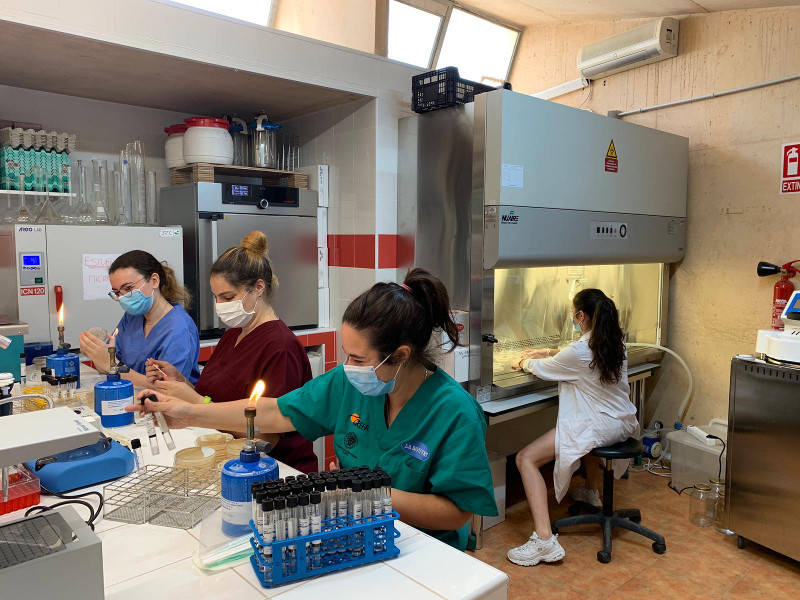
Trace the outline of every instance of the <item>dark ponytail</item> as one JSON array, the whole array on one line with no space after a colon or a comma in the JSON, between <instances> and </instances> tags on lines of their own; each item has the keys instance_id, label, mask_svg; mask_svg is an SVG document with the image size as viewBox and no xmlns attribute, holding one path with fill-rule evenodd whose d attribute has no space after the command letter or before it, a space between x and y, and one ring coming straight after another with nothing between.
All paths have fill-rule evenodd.
<instances>
[{"instance_id":1,"label":"dark ponytail","mask_svg":"<svg viewBox=\"0 0 800 600\"><path fill-rule=\"evenodd\" d=\"M624 335L620 326L618 312L614 302L599 289L586 289L577 293L574 298L573 304L576 311L584 312L591 324L592 328L589 345L593 353L593 359L589 367L599 370L601 383L608 385L619 382L625 357Z\"/></svg>"},{"instance_id":2,"label":"dark ponytail","mask_svg":"<svg viewBox=\"0 0 800 600\"><path fill-rule=\"evenodd\" d=\"M443 283L427 271L417 268L407 274L403 284L389 283L378 283L351 302L343 316L343 322L366 335L371 346L381 353L381 360L391 355L402 345L408 345L412 352L410 361L430 365L434 362L429 350L430 339L434 330L443 330L455 348L458 344L459 336L458 327L452 317L450 310L449 296ZM395 362L390 358L389 363Z\"/></svg>"}]
</instances>

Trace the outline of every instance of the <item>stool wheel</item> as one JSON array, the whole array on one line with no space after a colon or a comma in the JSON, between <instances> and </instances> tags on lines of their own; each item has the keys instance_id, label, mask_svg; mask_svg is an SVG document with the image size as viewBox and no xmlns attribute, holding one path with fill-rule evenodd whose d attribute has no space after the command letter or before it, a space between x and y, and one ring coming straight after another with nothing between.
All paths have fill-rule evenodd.
<instances>
[{"instance_id":1,"label":"stool wheel","mask_svg":"<svg viewBox=\"0 0 800 600\"><path fill-rule=\"evenodd\" d=\"M658 554L664 554L666 551L666 546L665 544L661 544L655 541L652 545L653 551Z\"/></svg>"},{"instance_id":2,"label":"stool wheel","mask_svg":"<svg viewBox=\"0 0 800 600\"><path fill-rule=\"evenodd\" d=\"M551 525L551 530L554 535L557 535L558 533L558 529L555 525Z\"/></svg>"},{"instance_id":3,"label":"stool wheel","mask_svg":"<svg viewBox=\"0 0 800 600\"><path fill-rule=\"evenodd\" d=\"M629 518L630 521L634 523L639 524L641 523L641 517L640 515L638 516L633 516Z\"/></svg>"},{"instance_id":4,"label":"stool wheel","mask_svg":"<svg viewBox=\"0 0 800 600\"><path fill-rule=\"evenodd\" d=\"M580 512L580 505L577 503L568 506L568 512L570 516L575 516L579 514Z\"/></svg>"},{"instance_id":5,"label":"stool wheel","mask_svg":"<svg viewBox=\"0 0 800 600\"><path fill-rule=\"evenodd\" d=\"M610 553L601 550L597 554L597 558L600 563L606 564L610 562L612 557Z\"/></svg>"}]
</instances>

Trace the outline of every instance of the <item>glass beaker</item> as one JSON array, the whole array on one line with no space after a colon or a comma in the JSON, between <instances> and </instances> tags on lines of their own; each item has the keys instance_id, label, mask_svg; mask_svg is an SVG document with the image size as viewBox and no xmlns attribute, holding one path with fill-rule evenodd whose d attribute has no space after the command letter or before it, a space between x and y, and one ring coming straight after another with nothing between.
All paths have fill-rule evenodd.
<instances>
[{"instance_id":1,"label":"glass beaker","mask_svg":"<svg viewBox=\"0 0 800 600\"><path fill-rule=\"evenodd\" d=\"M734 535L734 532L729 529L728 526L729 522L725 508L726 494L724 486L719 492L716 498L714 526L717 531L726 535Z\"/></svg>"},{"instance_id":2,"label":"glass beaker","mask_svg":"<svg viewBox=\"0 0 800 600\"><path fill-rule=\"evenodd\" d=\"M18 223L32 223L34 219L33 213L26 207L25 188L25 179L24 175L20 175L18 180L20 199L20 203L16 213L15 221Z\"/></svg>"},{"instance_id":3,"label":"glass beaker","mask_svg":"<svg viewBox=\"0 0 800 600\"><path fill-rule=\"evenodd\" d=\"M716 503L715 495L709 484L700 483L695 485L690 494L690 521L697 526L702 527L708 527L714 524Z\"/></svg>"}]
</instances>

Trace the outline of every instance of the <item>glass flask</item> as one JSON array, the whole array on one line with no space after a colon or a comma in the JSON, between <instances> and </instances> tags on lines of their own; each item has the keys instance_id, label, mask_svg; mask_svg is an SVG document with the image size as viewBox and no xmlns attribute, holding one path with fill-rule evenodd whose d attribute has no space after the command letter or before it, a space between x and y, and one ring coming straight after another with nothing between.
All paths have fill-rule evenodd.
<instances>
[{"instance_id":1,"label":"glass flask","mask_svg":"<svg viewBox=\"0 0 800 600\"><path fill-rule=\"evenodd\" d=\"M709 484L700 483L695 485L690 494L690 521L698 527L708 527L714 524L716 501L716 497Z\"/></svg>"}]
</instances>

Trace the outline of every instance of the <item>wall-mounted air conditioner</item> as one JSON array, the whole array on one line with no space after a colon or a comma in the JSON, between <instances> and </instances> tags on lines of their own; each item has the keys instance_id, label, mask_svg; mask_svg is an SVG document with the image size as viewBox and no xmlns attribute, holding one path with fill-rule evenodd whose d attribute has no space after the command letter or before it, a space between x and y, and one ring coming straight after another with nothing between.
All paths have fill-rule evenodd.
<instances>
[{"instance_id":1,"label":"wall-mounted air conditioner","mask_svg":"<svg viewBox=\"0 0 800 600\"><path fill-rule=\"evenodd\" d=\"M678 46L679 20L669 17L668 16L582 48L578 57L578 69L582 77L592 80L633 68L677 56Z\"/></svg>"}]
</instances>

